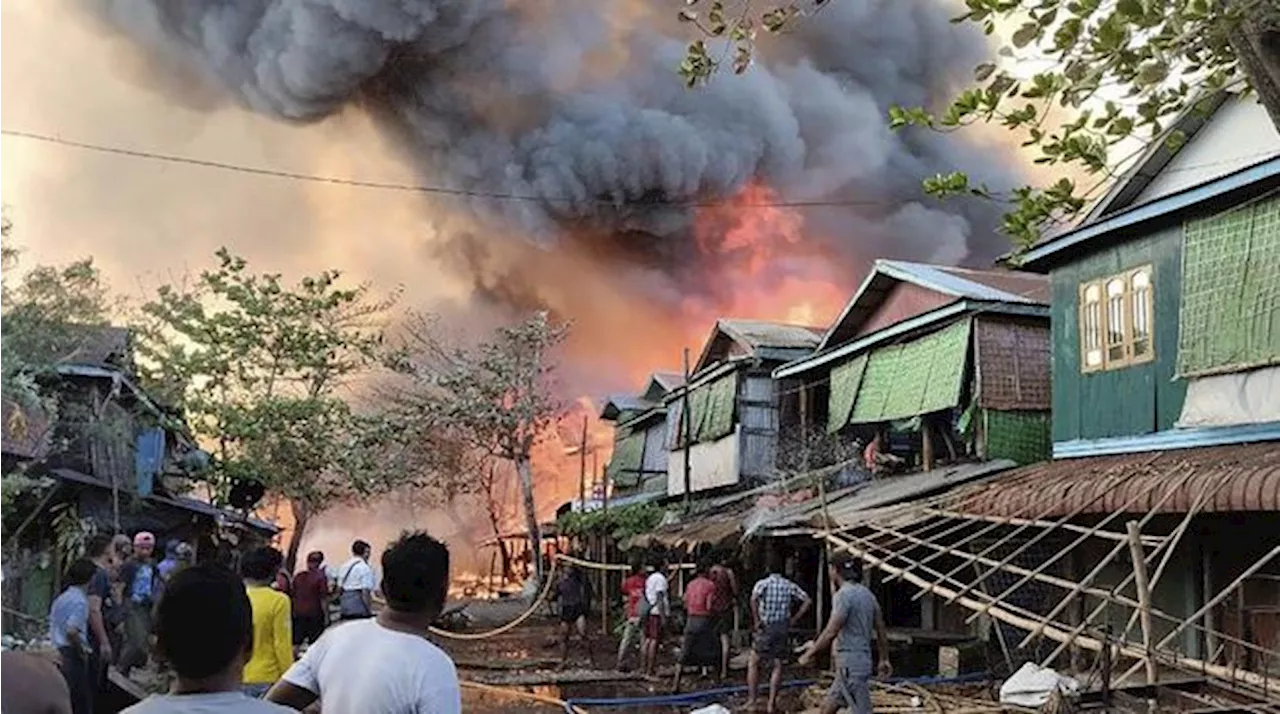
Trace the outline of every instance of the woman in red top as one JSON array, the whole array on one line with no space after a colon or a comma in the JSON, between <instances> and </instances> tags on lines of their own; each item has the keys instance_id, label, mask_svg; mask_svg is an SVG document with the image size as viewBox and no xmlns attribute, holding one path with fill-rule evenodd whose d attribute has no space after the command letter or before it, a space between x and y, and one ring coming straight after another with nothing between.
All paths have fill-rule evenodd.
<instances>
[{"instance_id":1,"label":"woman in red top","mask_svg":"<svg viewBox=\"0 0 1280 714\"><path fill-rule=\"evenodd\" d=\"M682 646L673 685L673 691L678 692L684 666L689 665L707 668L721 663L720 643L713 625L713 609L717 587L708 575L713 565L708 557L698 562L696 577L686 586L683 598L687 617Z\"/></svg>"},{"instance_id":2,"label":"woman in red top","mask_svg":"<svg viewBox=\"0 0 1280 714\"><path fill-rule=\"evenodd\" d=\"M618 651L617 662L617 669L622 670L627 656L633 644L639 642L640 625L638 613L638 605L640 600L644 595L646 576L643 570L643 561L638 557L631 562L631 573L622 583L621 588L625 601L625 609L627 621Z\"/></svg>"},{"instance_id":3,"label":"woman in red top","mask_svg":"<svg viewBox=\"0 0 1280 714\"><path fill-rule=\"evenodd\" d=\"M301 646L304 642L315 643L327 626L327 603L331 592L328 577L323 566L324 554L318 550L308 553L306 562L307 568L297 573L293 580L291 593L293 621L292 633L295 647Z\"/></svg>"}]
</instances>

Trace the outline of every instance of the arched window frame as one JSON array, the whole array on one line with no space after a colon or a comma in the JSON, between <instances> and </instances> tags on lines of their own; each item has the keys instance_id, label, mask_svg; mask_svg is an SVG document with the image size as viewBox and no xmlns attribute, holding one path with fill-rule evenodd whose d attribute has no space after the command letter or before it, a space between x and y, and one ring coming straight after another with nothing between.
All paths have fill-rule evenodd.
<instances>
[{"instance_id":1,"label":"arched window frame","mask_svg":"<svg viewBox=\"0 0 1280 714\"><path fill-rule=\"evenodd\" d=\"M1155 356L1154 291L1155 277L1152 265L1145 265L1082 283L1079 288L1080 368L1083 373L1117 369L1151 361Z\"/></svg>"}]
</instances>

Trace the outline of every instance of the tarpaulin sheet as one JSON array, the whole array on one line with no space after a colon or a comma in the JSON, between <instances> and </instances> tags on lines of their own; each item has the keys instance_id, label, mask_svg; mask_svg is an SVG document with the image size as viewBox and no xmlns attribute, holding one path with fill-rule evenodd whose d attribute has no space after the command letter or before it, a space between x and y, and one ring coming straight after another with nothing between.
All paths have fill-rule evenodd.
<instances>
[{"instance_id":1,"label":"tarpaulin sheet","mask_svg":"<svg viewBox=\"0 0 1280 714\"><path fill-rule=\"evenodd\" d=\"M1249 371L1201 377L1189 381L1180 418L1177 423L1179 428L1224 426L1280 422L1280 367L1267 367Z\"/></svg>"}]
</instances>

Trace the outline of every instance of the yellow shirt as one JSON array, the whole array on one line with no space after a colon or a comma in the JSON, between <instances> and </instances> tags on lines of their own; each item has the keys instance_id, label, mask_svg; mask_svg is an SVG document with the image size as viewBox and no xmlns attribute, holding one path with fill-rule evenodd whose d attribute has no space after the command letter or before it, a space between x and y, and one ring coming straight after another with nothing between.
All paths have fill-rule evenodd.
<instances>
[{"instance_id":1,"label":"yellow shirt","mask_svg":"<svg viewBox=\"0 0 1280 714\"><path fill-rule=\"evenodd\" d=\"M252 608L253 632L253 654L243 669L243 679L246 684L276 683L294 662L291 627L291 609L289 597L267 586L247 586L247 592Z\"/></svg>"}]
</instances>

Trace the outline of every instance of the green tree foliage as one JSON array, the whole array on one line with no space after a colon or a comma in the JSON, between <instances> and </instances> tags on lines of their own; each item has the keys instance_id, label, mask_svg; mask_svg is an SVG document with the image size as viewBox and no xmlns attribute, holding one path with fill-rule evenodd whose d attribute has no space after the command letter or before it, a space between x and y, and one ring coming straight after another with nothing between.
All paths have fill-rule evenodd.
<instances>
[{"instance_id":1,"label":"green tree foliage","mask_svg":"<svg viewBox=\"0 0 1280 714\"><path fill-rule=\"evenodd\" d=\"M931 195L975 194L1008 203L1002 229L1019 248L1031 245L1051 224L1074 219L1114 176L1113 171L1157 140L1176 150L1186 138L1168 130L1173 118L1186 111L1202 110L1207 92L1235 87L1254 91L1276 125L1280 128L1280 4L1272 0L965 0L955 23L974 23L990 36L1000 27L1015 28L999 55L1011 59L1050 59L1053 65L1029 78L1016 77L991 61L974 68L974 83L939 112L930 107L892 107L889 117L891 127L920 126L948 132L976 123L995 123L1018 134L1040 164L1082 169L1091 178L1084 187L1064 178L1046 187L1027 186L1000 193L972 183L962 171L928 178L924 187ZM686 0L688 7L679 14L703 35L690 44L679 72L691 87L708 78L720 68L707 43L712 38L729 42L733 50L733 69L740 74L750 66L759 31L782 32L828 3L727 3L722 0Z\"/></svg>"},{"instance_id":2,"label":"green tree foliage","mask_svg":"<svg viewBox=\"0 0 1280 714\"><path fill-rule=\"evenodd\" d=\"M404 346L395 367L408 380L385 395L398 408L400 422L418 424L418 428L446 434L484 454L514 464L520 486L526 526L533 551L539 553L540 537L535 505L531 455L534 445L564 413L564 406L554 391L555 349L568 335L568 325L554 323L544 312L522 322L498 328L491 336L475 345L461 346L444 334L437 319L413 314L406 323ZM541 579L541 559L536 559Z\"/></svg>"},{"instance_id":3,"label":"green tree foliage","mask_svg":"<svg viewBox=\"0 0 1280 714\"><path fill-rule=\"evenodd\" d=\"M92 259L84 259L61 266L37 265L18 276L20 251L7 243L13 226L5 216L0 222L5 244L0 248L3 270L0 282L0 390L6 403L4 431L6 438L19 439L29 444L38 452L50 445L53 425L66 407L58 399L56 366L61 362L74 361L83 352L93 331L84 329L105 326L116 304ZM19 496L50 485L46 479L31 479L19 471L4 474L0 496L0 510L7 519Z\"/></svg>"},{"instance_id":4,"label":"green tree foliage","mask_svg":"<svg viewBox=\"0 0 1280 714\"><path fill-rule=\"evenodd\" d=\"M151 382L184 410L195 436L216 453L212 479L217 494L224 495L236 479L261 482L268 492L289 500L295 523L286 558L292 568L304 531L313 516L336 504L391 491L414 477L406 471L385 468L384 452L395 436L391 425L376 413L358 412L347 399L352 381L377 366L383 358L383 317L395 299L374 299L366 286L342 287L339 271L325 271L289 286L278 273L253 274L245 260L223 249L217 252L217 266L201 273L190 288L162 287L142 309L146 320L138 353Z\"/></svg>"},{"instance_id":5,"label":"green tree foliage","mask_svg":"<svg viewBox=\"0 0 1280 714\"><path fill-rule=\"evenodd\" d=\"M664 508L652 503L638 503L618 508L611 508L607 511L600 509L569 513L560 517L557 524L561 534L571 536L603 535L621 540L637 535L650 532L660 524L664 515Z\"/></svg>"}]
</instances>

